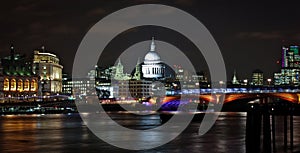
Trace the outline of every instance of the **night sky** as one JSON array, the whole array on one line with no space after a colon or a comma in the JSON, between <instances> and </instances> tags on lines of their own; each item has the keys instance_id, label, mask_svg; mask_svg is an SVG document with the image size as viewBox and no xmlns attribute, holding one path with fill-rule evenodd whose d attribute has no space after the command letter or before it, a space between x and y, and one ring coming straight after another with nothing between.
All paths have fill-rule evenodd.
<instances>
[{"instance_id":1,"label":"night sky","mask_svg":"<svg viewBox=\"0 0 300 153\"><path fill-rule=\"evenodd\" d=\"M87 1L67 0L61 1L45 0L41 1L33 0L21 0L17 1L6 1L1 3L0 10L0 55L1 57L9 54L9 47L12 42L15 46L17 53L25 54L31 57L33 49L38 48L45 44L46 49L58 55L64 68L65 73L71 74L73 59L79 45L86 32L96 23L105 16L122 8L133 5L149 3L155 3L173 6L188 12L200 20L208 29L212 34L219 46L223 55L225 62L229 79L231 79L234 69L236 69L238 78L241 79L250 77L253 70L260 69L264 72L266 77L272 77L273 72L279 71L280 65L276 63L280 58L282 45L300 44L300 5L298 1L262 2L230 1L228 0L207 2L199 0L178 0L167 2L152 0L121 0L117 1L107 0ZM169 30L157 27L144 27L128 31L123 33L116 38L107 47L106 51L107 55L116 55L135 43L150 39L153 35L158 39L173 43L180 41L171 36L177 34ZM202 61L197 65L197 69L207 71L206 65ZM193 50L188 41L186 43L188 47L183 46L187 49Z\"/></svg>"}]
</instances>

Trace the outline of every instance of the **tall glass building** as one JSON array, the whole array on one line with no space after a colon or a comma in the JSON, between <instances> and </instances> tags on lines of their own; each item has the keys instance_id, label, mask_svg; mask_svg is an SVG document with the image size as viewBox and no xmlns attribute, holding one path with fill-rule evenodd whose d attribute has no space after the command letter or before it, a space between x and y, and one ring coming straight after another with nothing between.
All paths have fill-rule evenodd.
<instances>
[{"instance_id":1,"label":"tall glass building","mask_svg":"<svg viewBox=\"0 0 300 153\"><path fill-rule=\"evenodd\" d=\"M280 72L278 72L274 73L274 85L281 86L299 86L299 83L300 63L299 46L293 45L292 45L288 47L283 46L282 49L281 65L281 69Z\"/></svg>"}]
</instances>

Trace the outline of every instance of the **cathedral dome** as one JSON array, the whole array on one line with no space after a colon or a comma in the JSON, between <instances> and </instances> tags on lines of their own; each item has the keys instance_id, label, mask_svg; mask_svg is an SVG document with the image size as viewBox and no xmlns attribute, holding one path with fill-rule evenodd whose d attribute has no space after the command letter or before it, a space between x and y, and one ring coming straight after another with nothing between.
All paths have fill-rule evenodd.
<instances>
[{"instance_id":1,"label":"cathedral dome","mask_svg":"<svg viewBox=\"0 0 300 153\"><path fill-rule=\"evenodd\" d=\"M160 57L156 52L152 51L148 52L145 56L144 60L145 62L148 61L154 61L152 62L156 61L160 61Z\"/></svg>"},{"instance_id":2,"label":"cathedral dome","mask_svg":"<svg viewBox=\"0 0 300 153\"><path fill-rule=\"evenodd\" d=\"M152 43L151 41L150 51L145 55L144 59L144 63L142 66L142 70L143 78L152 79L163 78L164 76L165 68L160 58L160 57L156 51L155 53L155 48L154 37L152 37Z\"/></svg>"},{"instance_id":3,"label":"cathedral dome","mask_svg":"<svg viewBox=\"0 0 300 153\"><path fill-rule=\"evenodd\" d=\"M154 38L152 38L152 40L150 50L145 56L144 58L144 62L145 64L160 63L161 61L160 62L160 57L156 51L155 53L155 49Z\"/></svg>"}]
</instances>

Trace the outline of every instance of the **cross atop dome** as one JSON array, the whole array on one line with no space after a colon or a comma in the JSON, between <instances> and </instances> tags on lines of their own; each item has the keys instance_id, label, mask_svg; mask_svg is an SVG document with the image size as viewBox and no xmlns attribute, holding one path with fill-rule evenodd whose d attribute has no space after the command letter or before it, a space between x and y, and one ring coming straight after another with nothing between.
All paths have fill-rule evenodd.
<instances>
[{"instance_id":1,"label":"cross atop dome","mask_svg":"<svg viewBox=\"0 0 300 153\"><path fill-rule=\"evenodd\" d=\"M150 46L150 51L155 51L155 46L154 37L152 37L151 48Z\"/></svg>"}]
</instances>

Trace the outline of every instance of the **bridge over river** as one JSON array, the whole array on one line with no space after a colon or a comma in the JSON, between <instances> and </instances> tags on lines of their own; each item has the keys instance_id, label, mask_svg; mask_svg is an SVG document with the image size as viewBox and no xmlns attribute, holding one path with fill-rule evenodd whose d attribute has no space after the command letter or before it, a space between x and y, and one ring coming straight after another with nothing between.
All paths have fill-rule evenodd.
<instances>
[{"instance_id":1,"label":"bridge over river","mask_svg":"<svg viewBox=\"0 0 300 153\"><path fill-rule=\"evenodd\" d=\"M270 102L275 99L275 98L293 103L300 103L300 90L298 89L267 88L261 89L260 88L256 89L250 88L251 89L245 88L221 88L217 89L197 89L183 90L179 92L174 92L174 94L172 95L167 96L164 100L164 102L167 102L173 99L177 99L181 97L182 95L186 95L189 97L194 97L194 99L198 99L198 96L201 103L206 103L210 102L215 103L220 103L222 102L227 103L247 99L251 100L260 99L260 101L264 103L266 102Z\"/></svg>"}]
</instances>

